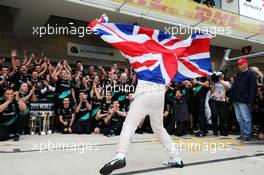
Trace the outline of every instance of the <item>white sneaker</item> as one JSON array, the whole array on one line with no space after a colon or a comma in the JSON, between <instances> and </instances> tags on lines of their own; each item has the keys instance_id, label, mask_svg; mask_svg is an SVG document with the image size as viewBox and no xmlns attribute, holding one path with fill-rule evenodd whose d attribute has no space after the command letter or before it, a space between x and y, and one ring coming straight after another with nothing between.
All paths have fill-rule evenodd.
<instances>
[{"instance_id":1,"label":"white sneaker","mask_svg":"<svg viewBox=\"0 0 264 175\"><path fill-rule=\"evenodd\" d=\"M183 168L184 167L183 160L182 162L181 158L177 157L178 158L169 158L169 160L164 162L163 163L163 164L170 167Z\"/></svg>"}]
</instances>

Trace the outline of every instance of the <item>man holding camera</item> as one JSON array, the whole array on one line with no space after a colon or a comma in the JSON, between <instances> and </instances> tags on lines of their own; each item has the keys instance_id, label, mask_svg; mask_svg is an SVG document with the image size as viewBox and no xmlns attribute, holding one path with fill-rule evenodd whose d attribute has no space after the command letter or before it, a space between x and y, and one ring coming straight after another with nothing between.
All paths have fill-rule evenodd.
<instances>
[{"instance_id":1,"label":"man holding camera","mask_svg":"<svg viewBox=\"0 0 264 175\"><path fill-rule=\"evenodd\" d=\"M241 136L237 139L246 140L250 140L250 139L252 135L252 118L250 110L251 106L254 104L256 97L256 93L257 85L256 76L248 67L248 60L244 58L237 60L237 62L239 70L239 72L236 76L235 81L232 87L231 94L232 92L232 97L234 104L235 111L237 120L240 126L240 130Z\"/></svg>"}]
</instances>

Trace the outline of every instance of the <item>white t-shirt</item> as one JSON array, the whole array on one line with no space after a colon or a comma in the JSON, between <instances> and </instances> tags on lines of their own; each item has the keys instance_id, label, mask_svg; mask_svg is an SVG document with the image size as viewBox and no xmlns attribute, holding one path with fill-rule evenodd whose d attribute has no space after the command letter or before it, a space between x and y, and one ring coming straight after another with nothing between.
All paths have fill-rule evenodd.
<instances>
[{"instance_id":1,"label":"white t-shirt","mask_svg":"<svg viewBox=\"0 0 264 175\"><path fill-rule=\"evenodd\" d=\"M218 101L226 101L226 89L224 85L219 82L218 83L214 83L213 86L214 86L214 90L211 94L210 98ZM229 87L230 87L230 83L226 81L224 81L225 84Z\"/></svg>"}]
</instances>

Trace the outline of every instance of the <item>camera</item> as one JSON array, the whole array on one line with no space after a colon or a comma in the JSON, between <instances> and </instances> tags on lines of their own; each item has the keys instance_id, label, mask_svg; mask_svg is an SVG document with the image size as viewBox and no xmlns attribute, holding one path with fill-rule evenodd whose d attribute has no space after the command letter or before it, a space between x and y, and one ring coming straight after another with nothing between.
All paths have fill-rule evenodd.
<instances>
[{"instance_id":1,"label":"camera","mask_svg":"<svg viewBox=\"0 0 264 175\"><path fill-rule=\"evenodd\" d=\"M222 72L214 72L211 76L210 78L212 83L218 83L220 81L220 77L222 74Z\"/></svg>"}]
</instances>

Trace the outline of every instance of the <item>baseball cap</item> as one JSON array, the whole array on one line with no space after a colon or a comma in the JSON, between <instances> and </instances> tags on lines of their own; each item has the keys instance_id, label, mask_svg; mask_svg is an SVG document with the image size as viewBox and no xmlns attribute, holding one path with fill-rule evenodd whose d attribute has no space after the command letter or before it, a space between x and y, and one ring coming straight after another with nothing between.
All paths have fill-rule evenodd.
<instances>
[{"instance_id":1,"label":"baseball cap","mask_svg":"<svg viewBox=\"0 0 264 175\"><path fill-rule=\"evenodd\" d=\"M237 64L241 64L248 63L248 60L246 58L242 58L238 60L237 63Z\"/></svg>"}]
</instances>

